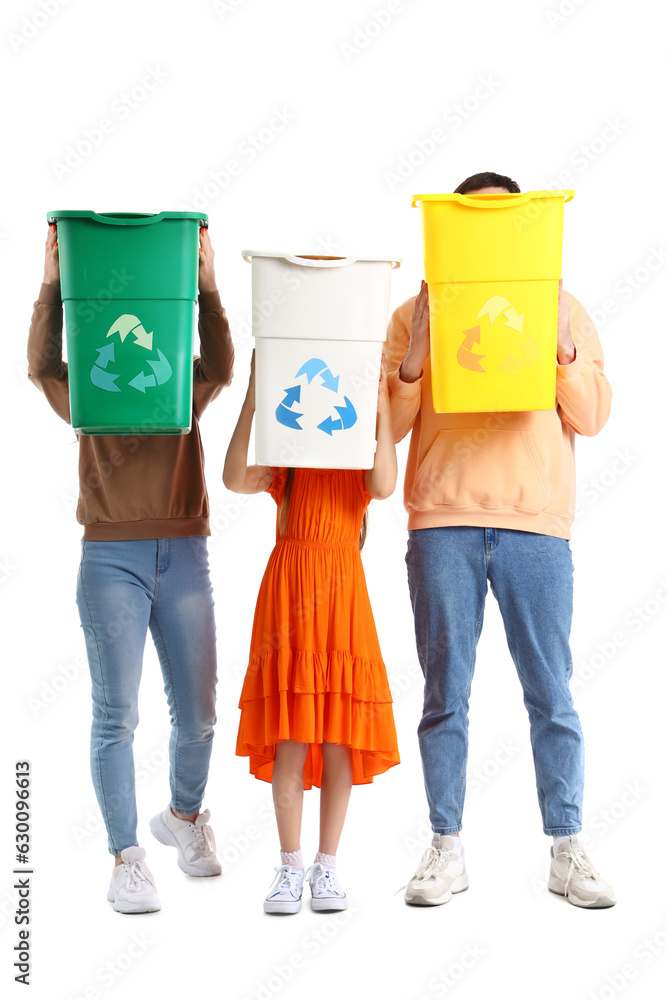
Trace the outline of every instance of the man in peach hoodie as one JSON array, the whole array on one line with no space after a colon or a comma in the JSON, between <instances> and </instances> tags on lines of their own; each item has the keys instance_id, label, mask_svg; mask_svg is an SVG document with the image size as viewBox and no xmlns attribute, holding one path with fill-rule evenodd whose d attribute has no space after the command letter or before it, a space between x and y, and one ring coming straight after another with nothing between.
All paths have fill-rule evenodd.
<instances>
[{"instance_id":1,"label":"man in peach hoodie","mask_svg":"<svg viewBox=\"0 0 667 1000\"><path fill-rule=\"evenodd\" d=\"M468 702L488 583L498 602L528 711L539 804L545 833L553 838L548 887L579 907L598 908L615 904L614 890L595 870L580 841L584 761L584 739L569 688L572 666L569 642L572 611L572 562L569 541L575 503L574 435L597 435L608 419L612 391L603 371L602 349L590 318L575 297L560 289L556 373L556 405L549 411L435 414L431 392L428 289L423 281L421 291L392 313L385 347L395 440L411 435L404 490L409 536L406 560L419 658L426 682L419 739L433 838L406 890L406 903L437 906L469 886L460 835L466 782ZM520 192L516 182L499 174L481 173L468 178L456 189L459 194Z\"/></svg>"}]
</instances>

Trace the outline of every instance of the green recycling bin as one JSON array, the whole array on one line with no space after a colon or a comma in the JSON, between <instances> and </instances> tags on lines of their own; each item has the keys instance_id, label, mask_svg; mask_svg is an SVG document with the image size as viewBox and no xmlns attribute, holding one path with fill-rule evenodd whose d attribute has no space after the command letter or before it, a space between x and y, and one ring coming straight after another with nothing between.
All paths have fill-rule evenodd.
<instances>
[{"instance_id":1,"label":"green recycling bin","mask_svg":"<svg viewBox=\"0 0 667 1000\"><path fill-rule=\"evenodd\" d=\"M77 434L185 434L191 429L194 321L198 286L199 230L209 224L207 216L194 212L130 213L100 213L81 211L50 211L46 220L57 224L62 296L64 305L72 426Z\"/></svg>"}]
</instances>

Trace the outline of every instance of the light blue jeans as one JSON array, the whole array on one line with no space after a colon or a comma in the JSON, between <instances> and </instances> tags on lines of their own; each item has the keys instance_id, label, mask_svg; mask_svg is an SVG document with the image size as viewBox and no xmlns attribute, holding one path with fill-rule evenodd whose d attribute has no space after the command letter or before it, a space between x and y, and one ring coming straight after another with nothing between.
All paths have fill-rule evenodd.
<instances>
[{"instance_id":1,"label":"light blue jeans","mask_svg":"<svg viewBox=\"0 0 667 1000\"><path fill-rule=\"evenodd\" d=\"M171 719L170 752L171 807L186 815L200 809L208 774L215 717L216 655L214 609L205 536L124 541L83 541L77 584L77 602L86 643L92 686L91 772L97 799L106 825L110 853L117 855L123 849L137 844L137 817L132 739L138 720L138 696L146 635L150 628L160 661Z\"/></svg>"},{"instance_id":2,"label":"light blue jeans","mask_svg":"<svg viewBox=\"0 0 667 1000\"><path fill-rule=\"evenodd\" d=\"M569 688L572 666L569 642L572 612L573 570L569 541L560 538L516 530L453 526L410 530L406 560L419 659L425 678L423 715L418 731L424 778L433 832L455 835L461 828L465 792L468 745L468 706L478 640L481 632L488 581L501 609L508 645L518 673L529 718L538 797L545 834L566 836L581 831L584 764L584 741Z\"/></svg>"}]
</instances>

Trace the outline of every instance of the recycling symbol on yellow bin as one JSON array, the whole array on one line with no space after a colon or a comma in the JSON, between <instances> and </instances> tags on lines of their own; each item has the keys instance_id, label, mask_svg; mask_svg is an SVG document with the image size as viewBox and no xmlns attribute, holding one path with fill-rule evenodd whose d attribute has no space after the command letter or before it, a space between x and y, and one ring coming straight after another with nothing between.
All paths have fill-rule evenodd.
<instances>
[{"instance_id":1,"label":"recycling symbol on yellow bin","mask_svg":"<svg viewBox=\"0 0 667 1000\"><path fill-rule=\"evenodd\" d=\"M501 296L493 296L486 301L477 314L477 320L488 314L490 324L493 325L501 314L505 317L504 326L522 336L520 340L517 336L515 344L510 351L497 362L497 366L511 374L520 369L529 367L536 363L540 356L540 348L531 336L523 333L524 313L519 315L509 301ZM481 346L481 326L477 325L464 331L464 338L457 351L457 361L461 367L474 372L485 372L489 369L480 362L489 355L485 353L479 353L473 350L476 344Z\"/></svg>"},{"instance_id":2,"label":"recycling symbol on yellow bin","mask_svg":"<svg viewBox=\"0 0 667 1000\"><path fill-rule=\"evenodd\" d=\"M121 388L115 384L121 373L109 370L108 365L115 363L116 342L111 341L95 349L98 356L90 371L91 382L102 390L113 392L122 392ZM130 314L123 314L114 321L107 334L107 338L118 334L122 346L130 334L134 335L134 339L128 342L131 347L137 347L149 352L153 351L153 332L146 332L139 318ZM144 358L152 370L149 374L141 367L133 378L126 383L130 387L145 394L146 389L164 384L171 378L172 370L170 363L162 351L158 348L156 357ZM137 364L141 363L137 357Z\"/></svg>"}]
</instances>

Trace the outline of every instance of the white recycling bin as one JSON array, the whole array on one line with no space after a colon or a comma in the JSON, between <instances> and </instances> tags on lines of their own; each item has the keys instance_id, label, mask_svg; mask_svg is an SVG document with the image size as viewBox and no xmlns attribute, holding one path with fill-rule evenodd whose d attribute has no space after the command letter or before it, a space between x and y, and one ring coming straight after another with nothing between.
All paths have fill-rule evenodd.
<instances>
[{"instance_id":1,"label":"white recycling bin","mask_svg":"<svg viewBox=\"0 0 667 1000\"><path fill-rule=\"evenodd\" d=\"M246 250L242 256L252 263L252 326L255 343L256 411L255 450L257 464L284 467L368 469L374 464L377 400L382 344L386 338L391 272L401 260L268 253Z\"/></svg>"}]
</instances>

